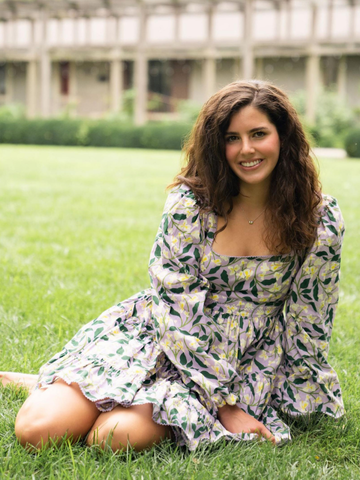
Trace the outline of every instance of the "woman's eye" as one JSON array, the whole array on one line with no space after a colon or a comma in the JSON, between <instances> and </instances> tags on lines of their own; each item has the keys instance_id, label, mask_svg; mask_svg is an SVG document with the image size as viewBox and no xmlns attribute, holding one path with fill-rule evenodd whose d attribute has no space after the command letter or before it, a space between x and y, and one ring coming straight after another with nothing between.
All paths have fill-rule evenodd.
<instances>
[{"instance_id":1,"label":"woman's eye","mask_svg":"<svg viewBox=\"0 0 360 480\"><path fill-rule=\"evenodd\" d=\"M228 142L232 142L237 140L238 138L239 137L232 135L234 136L230 136L226 137L226 141Z\"/></svg>"},{"instance_id":2,"label":"woman's eye","mask_svg":"<svg viewBox=\"0 0 360 480\"><path fill-rule=\"evenodd\" d=\"M254 135L255 138L260 138L264 136L265 134L265 132L259 131L257 132L255 132Z\"/></svg>"}]
</instances>

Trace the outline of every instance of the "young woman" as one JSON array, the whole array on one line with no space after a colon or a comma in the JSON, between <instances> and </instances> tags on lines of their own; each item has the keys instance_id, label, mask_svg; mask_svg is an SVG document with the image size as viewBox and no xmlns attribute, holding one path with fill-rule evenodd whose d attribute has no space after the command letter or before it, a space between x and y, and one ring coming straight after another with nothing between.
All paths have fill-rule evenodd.
<instances>
[{"instance_id":1,"label":"young woman","mask_svg":"<svg viewBox=\"0 0 360 480\"><path fill-rule=\"evenodd\" d=\"M283 92L269 83L238 81L230 84L211 97L202 109L185 148L187 163L177 177L168 197L149 263L151 287L116 305L82 328L68 344L41 369L39 377L8 373L3 375L3 383L10 381L36 386L20 410L16 422L16 434L22 445L38 447L50 440L57 441L66 435L74 440L85 437L88 444L109 445L115 452L129 443L139 451L168 437L194 450L201 441L213 442L220 438L251 440L259 435L276 443L290 439L289 427L277 416L280 409L294 415L319 412L339 418L344 411L337 375L326 360L338 295L340 254L344 225L335 198L323 195L305 136L296 112Z\"/></svg>"}]
</instances>

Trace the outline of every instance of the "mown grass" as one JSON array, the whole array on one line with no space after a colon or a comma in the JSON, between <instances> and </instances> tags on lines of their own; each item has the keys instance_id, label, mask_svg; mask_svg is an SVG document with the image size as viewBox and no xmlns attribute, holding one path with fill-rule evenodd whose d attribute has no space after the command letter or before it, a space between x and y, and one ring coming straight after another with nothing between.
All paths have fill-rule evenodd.
<instances>
[{"instance_id":1,"label":"mown grass","mask_svg":"<svg viewBox=\"0 0 360 480\"><path fill-rule=\"evenodd\" d=\"M0 146L1 187L0 192L0 344L1 360L0 369L33 373L74 334L81 325L95 317L103 310L149 285L147 270L148 255L159 223L165 197L165 187L179 168L179 152L165 151ZM360 477L360 326L360 257L359 246L360 216L360 160L322 160L321 166L324 191L337 197L342 208L347 227L342 266L342 284L340 304L334 327L329 359L340 376L348 416L337 422L328 418L291 420L294 441L278 449L264 443L242 444L219 444L202 447L192 454L168 442L140 455L130 451L118 455L68 443L43 451L36 455L27 453L16 442L14 431L15 416L25 397L25 391L14 387L0 388L0 479L7 479L194 479L356 479Z\"/></svg>"}]
</instances>

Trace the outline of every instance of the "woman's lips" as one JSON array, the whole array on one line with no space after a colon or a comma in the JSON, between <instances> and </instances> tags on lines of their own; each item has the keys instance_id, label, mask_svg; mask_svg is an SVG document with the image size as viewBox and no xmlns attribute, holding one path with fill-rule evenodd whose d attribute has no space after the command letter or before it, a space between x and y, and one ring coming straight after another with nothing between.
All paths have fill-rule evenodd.
<instances>
[{"instance_id":1,"label":"woman's lips","mask_svg":"<svg viewBox=\"0 0 360 480\"><path fill-rule=\"evenodd\" d=\"M263 162L263 159L255 159L257 160L245 161L240 162L240 166L243 168L248 170L255 169Z\"/></svg>"}]
</instances>

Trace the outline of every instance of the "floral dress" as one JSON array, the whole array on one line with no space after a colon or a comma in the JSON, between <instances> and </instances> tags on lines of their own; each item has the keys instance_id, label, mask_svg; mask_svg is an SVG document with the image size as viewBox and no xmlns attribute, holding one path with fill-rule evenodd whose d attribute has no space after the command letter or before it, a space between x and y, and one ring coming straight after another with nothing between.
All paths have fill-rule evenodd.
<instances>
[{"instance_id":1,"label":"floral dress","mask_svg":"<svg viewBox=\"0 0 360 480\"><path fill-rule=\"evenodd\" d=\"M220 438L246 440L256 438L255 434L232 434L223 427L217 416L218 408L226 404L238 406L263 423L274 435L277 442L290 439L289 427L278 417L277 411L282 410L294 415L318 411L339 418L344 412L338 377L327 361L329 343L338 297L340 253L344 228L341 213L334 198L323 195L317 239L312 248L302 257L292 254L273 256L236 257L217 254L212 248L218 217L213 213L201 213L191 189L180 185L169 194L150 258L149 268L151 287L112 307L83 327L65 347L41 368L37 387L49 385L57 378L78 383L84 395L95 404L100 411L109 411L118 405L127 406L152 402L154 422L172 427L178 444L194 450L200 442L213 442Z\"/></svg>"}]
</instances>

